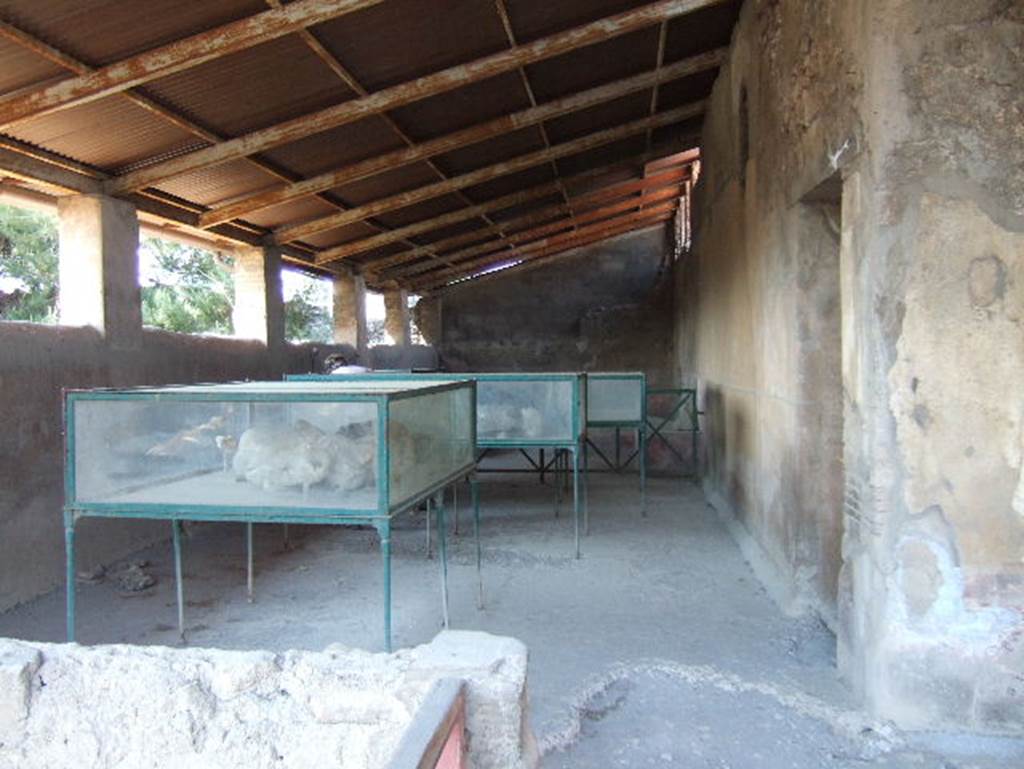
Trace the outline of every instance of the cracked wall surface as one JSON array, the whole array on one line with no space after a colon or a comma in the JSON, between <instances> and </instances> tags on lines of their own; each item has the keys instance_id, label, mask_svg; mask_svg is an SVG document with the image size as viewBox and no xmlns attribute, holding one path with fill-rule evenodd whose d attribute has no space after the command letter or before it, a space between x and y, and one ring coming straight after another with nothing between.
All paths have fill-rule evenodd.
<instances>
[{"instance_id":1,"label":"cracked wall surface","mask_svg":"<svg viewBox=\"0 0 1024 769\"><path fill-rule=\"evenodd\" d=\"M705 175L699 187L696 252L678 276L677 348L683 373L700 381L707 412L706 481L709 496L739 521L777 594L795 609L815 609L837 630L840 668L873 710L908 727L1024 731L1023 575L1024 545L1020 382L1024 373L1024 331L1020 323L1024 258L1024 8L1011 0L809 3L802 0L754 0L745 4L728 64L717 82L704 132ZM737 168L741 91L748 99L750 162ZM842 343L834 355L822 345L831 337L835 317ZM839 234L838 254L824 246L833 222ZM842 373L840 411L833 408L837 368ZM822 464L823 452L839 462Z\"/></svg>"}]
</instances>

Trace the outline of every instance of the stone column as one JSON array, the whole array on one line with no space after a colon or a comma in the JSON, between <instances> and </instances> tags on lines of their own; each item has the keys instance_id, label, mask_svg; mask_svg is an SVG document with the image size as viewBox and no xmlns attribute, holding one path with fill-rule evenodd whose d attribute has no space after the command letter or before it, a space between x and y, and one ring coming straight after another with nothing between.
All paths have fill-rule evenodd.
<instances>
[{"instance_id":1,"label":"stone column","mask_svg":"<svg viewBox=\"0 0 1024 769\"><path fill-rule=\"evenodd\" d=\"M411 340L410 321L408 306L408 291L401 289L389 289L383 292L385 307L385 330L396 346L404 347L409 345Z\"/></svg>"},{"instance_id":2,"label":"stone column","mask_svg":"<svg viewBox=\"0 0 1024 769\"><path fill-rule=\"evenodd\" d=\"M360 357L365 353L368 343L365 296L365 282L363 276L345 273L334 277L333 310L334 342L338 344L348 344L355 348Z\"/></svg>"},{"instance_id":3,"label":"stone column","mask_svg":"<svg viewBox=\"0 0 1024 769\"><path fill-rule=\"evenodd\" d=\"M59 230L59 283L58 314L61 325L93 326L101 332L113 347L134 348L140 345L142 323L138 268L139 229L135 207L127 202L98 194L61 197L58 202Z\"/></svg>"},{"instance_id":4,"label":"stone column","mask_svg":"<svg viewBox=\"0 0 1024 769\"><path fill-rule=\"evenodd\" d=\"M280 268L280 253L276 248L243 248L235 252L234 276L235 300L233 311L234 336L241 338L256 339L265 343L268 348L280 348L284 342L284 312Z\"/></svg>"}]
</instances>

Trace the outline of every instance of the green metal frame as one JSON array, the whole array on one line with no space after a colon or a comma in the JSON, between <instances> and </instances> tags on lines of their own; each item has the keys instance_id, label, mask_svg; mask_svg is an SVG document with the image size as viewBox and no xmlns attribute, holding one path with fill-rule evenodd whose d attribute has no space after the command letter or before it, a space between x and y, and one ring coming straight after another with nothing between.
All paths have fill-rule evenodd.
<instances>
[{"instance_id":1,"label":"green metal frame","mask_svg":"<svg viewBox=\"0 0 1024 769\"><path fill-rule=\"evenodd\" d=\"M285 377L285 381L391 381L400 379L444 382L470 380L476 383L492 381L503 382L526 381L535 382L552 381L559 382L568 381L573 383L572 424L572 435L563 440L557 439L532 440L524 439L477 439L476 445L482 456L488 449L554 449L567 451L571 456L571 472L573 477L575 554L578 559L581 555L580 539L581 521L585 530L589 532L589 511L586 496L586 374L578 372L554 373L508 373L476 372L465 373L441 372L417 373L375 372L336 374L292 374Z\"/></svg>"},{"instance_id":2,"label":"green metal frame","mask_svg":"<svg viewBox=\"0 0 1024 769\"><path fill-rule=\"evenodd\" d=\"M663 435L662 431L681 410L685 409L690 419L690 427L686 432L691 432L691 454L693 462L693 479L697 479L699 470L697 458L697 451L699 435L699 417L703 412L699 411L697 405L697 391L692 388L655 388L647 390L647 397L673 396L677 399L667 416L659 417L660 421L656 424L645 416L646 426L650 432L648 436L648 446L655 437L661 440L663 444L685 464L685 458L672 446L670 441Z\"/></svg>"},{"instance_id":3,"label":"green metal frame","mask_svg":"<svg viewBox=\"0 0 1024 769\"><path fill-rule=\"evenodd\" d=\"M639 457L640 494L641 498L641 515L646 517L647 507L646 437L647 427L647 393L646 374L642 372L588 372L587 379L588 389L594 382L607 381L640 381L640 420L596 420L587 418L587 428L611 428L615 430L615 462L611 462L587 435L586 446L592 449L612 471L620 471L631 463L634 457ZM620 458L620 432L623 428L637 431L637 449L623 462Z\"/></svg>"},{"instance_id":4,"label":"green metal frame","mask_svg":"<svg viewBox=\"0 0 1024 769\"><path fill-rule=\"evenodd\" d=\"M463 478L471 483L476 537L478 580L481 566L481 548L479 536L479 504L475 459L407 498L391 504L390 493L389 404L409 398L466 388L473 391L472 442L476 443L475 396L476 383L462 378L430 387L388 392L247 392L242 389L207 392L188 390L201 385L84 390L65 390L64 418L65 501L64 512L67 594L67 641L75 641L75 524L83 517L156 519L171 520L177 588L179 631L184 640L180 528L181 521L246 522L249 557L248 590L252 593L252 523L263 523L374 526L380 539L384 570L384 635L386 651L391 651L391 520L429 500L435 501L441 558L444 623L447 628L447 573L443 491ZM75 405L83 401L152 401L156 402L331 403L371 402L377 404L377 508L278 506L201 505L197 504L80 502L77 497L74 456L76 436ZM482 607L482 581L478 600Z\"/></svg>"}]
</instances>

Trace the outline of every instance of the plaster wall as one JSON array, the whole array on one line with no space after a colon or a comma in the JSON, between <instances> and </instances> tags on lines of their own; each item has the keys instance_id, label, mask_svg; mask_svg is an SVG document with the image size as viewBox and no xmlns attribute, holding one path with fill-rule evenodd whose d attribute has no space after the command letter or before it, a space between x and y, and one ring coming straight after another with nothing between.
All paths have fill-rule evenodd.
<instances>
[{"instance_id":1,"label":"plaster wall","mask_svg":"<svg viewBox=\"0 0 1024 769\"><path fill-rule=\"evenodd\" d=\"M664 264L670 249L666 228L659 227L583 248L534 269L514 271L422 298L415 309L419 328L437 350L442 364L454 371L506 371L645 370L652 385L672 385L672 288Z\"/></svg>"},{"instance_id":2,"label":"plaster wall","mask_svg":"<svg viewBox=\"0 0 1024 769\"><path fill-rule=\"evenodd\" d=\"M911 728L949 727L1005 732L1024 731L1022 584L1024 537L1020 395L1024 348L1017 289L1024 279L1024 102L1024 7L1014 2L752 0L743 9L728 62L717 81L704 127L704 174L697 189L695 250L677 273L677 356L681 377L699 381L706 416L705 485L710 498L728 515L777 596L794 609L816 609L837 631L840 668L873 710Z\"/></svg>"}]
</instances>

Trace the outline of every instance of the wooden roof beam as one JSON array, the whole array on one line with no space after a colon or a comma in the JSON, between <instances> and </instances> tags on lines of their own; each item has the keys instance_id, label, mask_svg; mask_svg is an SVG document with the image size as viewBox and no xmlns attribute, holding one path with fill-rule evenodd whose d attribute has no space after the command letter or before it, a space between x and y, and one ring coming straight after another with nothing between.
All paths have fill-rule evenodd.
<instances>
[{"instance_id":1,"label":"wooden roof beam","mask_svg":"<svg viewBox=\"0 0 1024 769\"><path fill-rule=\"evenodd\" d=\"M558 190L553 181L538 186L506 195L469 208L461 209L434 218L416 222L388 233L350 242L321 251L318 255L318 260L321 264L350 257L391 243L406 237L412 237L475 218L480 210L492 213L556 194ZM406 262L426 254L426 250L421 247L372 261L365 269L370 273L398 263ZM430 244L434 248L442 249L464 244L479 239L487 234L486 228L482 228ZM592 178L625 166L629 161L619 161L563 179L563 183L570 184ZM588 194L596 195L609 187ZM684 173L681 169L672 169L676 173ZM636 182L620 182L619 184L627 184Z\"/></svg>"},{"instance_id":2,"label":"wooden roof beam","mask_svg":"<svg viewBox=\"0 0 1024 769\"><path fill-rule=\"evenodd\" d=\"M677 183L652 193L643 193L643 197L632 196L618 202L581 213L572 213L568 216L513 232L508 235L508 241L517 249L546 236L565 230L607 219L619 214L666 201L677 201L681 194L681 189ZM459 264L468 259L479 256L492 257L503 255L500 241L491 240L454 253L445 253L442 258L450 263ZM386 275L398 280L427 271L437 265L428 261L403 267L397 273ZM524 217L525 221L534 217Z\"/></svg>"},{"instance_id":3,"label":"wooden roof beam","mask_svg":"<svg viewBox=\"0 0 1024 769\"><path fill-rule=\"evenodd\" d=\"M718 49L671 64L658 71L651 71L616 81L479 124L409 147L396 150L321 174L302 181L251 195L214 208L201 217L203 226L211 226L243 216L248 213L331 189L434 156L468 146L532 125L543 125L544 121L573 112L583 110L656 85L717 67L724 59L726 49Z\"/></svg>"},{"instance_id":4,"label":"wooden roof beam","mask_svg":"<svg viewBox=\"0 0 1024 769\"><path fill-rule=\"evenodd\" d=\"M647 128L672 125L700 115L705 107L703 101L660 113L652 118L645 118L591 134L545 149L539 150L469 172L456 177L393 195L344 211L275 230L275 243L285 243L295 241L324 231L337 228L388 212L426 201L545 163L551 160L576 154L644 132Z\"/></svg>"},{"instance_id":5,"label":"wooden roof beam","mask_svg":"<svg viewBox=\"0 0 1024 769\"><path fill-rule=\"evenodd\" d=\"M355 11L378 4L384 0L297 0L291 4L259 13L153 49L86 73L25 93L20 92L0 99L0 128L31 118L92 101L254 46Z\"/></svg>"},{"instance_id":6,"label":"wooden roof beam","mask_svg":"<svg viewBox=\"0 0 1024 769\"><path fill-rule=\"evenodd\" d=\"M116 195L140 188L199 168L228 162L350 123L528 65L623 35L702 8L718 4L723 0L661 0L517 47L450 68L263 129L252 132L215 146L202 149L122 175L108 185L108 191Z\"/></svg>"},{"instance_id":7,"label":"wooden roof beam","mask_svg":"<svg viewBox=\"0 0 1024 769\"><path fill-rule=\"evenodd\" d=\"M671 202L655 208L629 214L536 241L513 251L490 255L428 274L417 280L404 284L411 290L419 291L431 289L470 274L494 267L506 261L525 260L554 250L572 247L582 241L597 242L638 224L664 220L672 215L675 209L675 203Z\"/></svg>"},{"instance_id":8,"label":"wooden roof beam","mask_svg":"<svg viewBox=\"0 0 1024 769\"><path fill-rule=\"evenodd\" d=\"M621 236L663 224L671 218L673 214L668 214L653 219L625 224L618 228L596 235L580 238L514 263L503 269L496 269L480 274L471 274L453 279L437 286L420 289L418 293L432 293L438 291L458 288L464 284L478 285L483 282L500 278L513 271L521 272L538 267L586 247L610 240Z\"/></svg>"},{"instance_id":9,"label":"wooden roof beam","mask_svg":"<svg viewBox=\"0 0 1024 769\"><path fill-rule=\"evenodd\" d=\"M394 242L402 237L410 237L475 218L479 210L499 211L556 194L559 190L552 181L538 186L506 195L469 208L457 210L434 218L416 222L388 233L346 243L320 252L317 257L320 264L346 258ZM629 193L628 185L643 185L646 179L615 183L576 197L581 199L580 206L597 202ZM374 273L396 264L407 262L429 254L423 246L376 260L365 266L366 273ZM489 233L485 227L428 244L432 249L443 250L460 246L486 237ZM592 178L624 166L623 160L562 179L564 183L570 184ZM680 180L689 174L688 168L681 166L658 175L658 180L667 184L669 174ZM561 204L552 207L560 210ZM621 184L623 192L617 191ZM652 181L656 177L646 177Z\"/></svg>"},{"instance_id":10,"label":"wooden roof beam","mask_svg":"<svg viewBox=\"0 0 1024 769\"><path fill-rule=\"evenodd\" d=\"M640 199L635 199L600 209L585 217L573 217L575 229L565 231L569 224L569 220L561 219L552 225L546 225L518 233L515 248L508 251L496 251L492 243L489 250L469 249L460 254L446 254L454 263L451 268L439 270L443 272L488 264L546 247L583 229L594 231L609 225L612 221L637 214L664 211L667 207L675 209L678 204L678 196L670 196L668 201L644 211L639 211ZM588 225L582 229L577 224ZM417 274L426 270L421 267Z\"/></svg>"}]
</instances>

